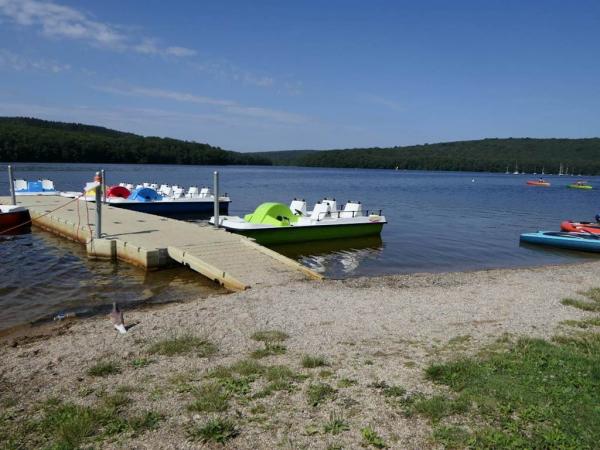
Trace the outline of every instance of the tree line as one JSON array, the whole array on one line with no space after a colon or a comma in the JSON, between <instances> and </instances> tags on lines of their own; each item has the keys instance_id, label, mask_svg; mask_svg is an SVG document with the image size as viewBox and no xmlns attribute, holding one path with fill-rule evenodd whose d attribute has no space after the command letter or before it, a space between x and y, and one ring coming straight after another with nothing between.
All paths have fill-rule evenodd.
<instances>
[{"instance_id":1,"label":"tree line","mask_svg":"<svg viewBox=\"0 0 600 450\"><path fill-rule=\"evenodd\" d=\"M0 161L11 162L70 162L180 164L219 165L271 165L270 159L242 153L224 150L207 144L160 137L145 137L101 127L72 123L54 122L31 118L3 117L0 121Z\"/></svg>"},{"instance_id":2,"label":"tree line","mask_svg":"<svg viewBox=\"0 0 600 450\"><path fill-rule=\"evenodd\" d=\"M591 175L600 174L600 138L575 139L492 138L488 139L384 148L379 147L316 151L302 150L252 153L259 157L268 157L276 165L322 167L430 170L467 171L514 172L516 165L518 170L530 173L535 172L558 173L561 165L570 173Z\"/></svg>"}]
</instances>

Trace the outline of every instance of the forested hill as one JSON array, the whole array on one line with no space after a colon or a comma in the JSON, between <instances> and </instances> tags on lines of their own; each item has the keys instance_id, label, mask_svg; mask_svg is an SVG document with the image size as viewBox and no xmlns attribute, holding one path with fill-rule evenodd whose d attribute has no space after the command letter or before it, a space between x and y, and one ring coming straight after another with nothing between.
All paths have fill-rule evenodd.
<instances>
[{"instance_id":1,"label":"forested hill","mask_svg":"<svg viewBox=\"0 0 600 450\"><path fill-rule=\"evenodd\" d=\"M252 164L271 165L269 159L226 150L206 144L167 138L141 136L100 127L73 123L53 122L30 118L0 117L0 161L11 162L79 162L102 163L144 163L228 165L233 164Z\"/></svg>"},{"instance_id":2,"label":"forested hill","mask_svg":"<svg viewBox=\"0 0 600 450\"><path fill-rule=\"evenodd\" d=\"M558 173L561 162L571 172L589 174L600 174L600 138L580 139L553 139L510 138L506 139L489 139L385 148L360 148L341 150L311 151L303 150L252 153L257 156L271 158L273 164L282 165L357 168L393 168L419 170L447 170L504 172L507 168L513 172L517 163L519 171L532 172L544 169L546 173Z\"/></svg>"}]
</instances>

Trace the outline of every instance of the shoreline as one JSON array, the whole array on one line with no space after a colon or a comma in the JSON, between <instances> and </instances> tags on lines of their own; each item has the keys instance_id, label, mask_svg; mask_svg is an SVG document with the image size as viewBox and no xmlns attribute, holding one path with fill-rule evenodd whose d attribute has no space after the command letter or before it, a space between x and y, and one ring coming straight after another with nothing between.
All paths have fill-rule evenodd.
<instances>
[{"instance_id":1,"label":"shoreline","mask_svg":"<svg viewBox=\"0 0 600 450\"><path fill-rule=\"evenodd\" d=\"M17 401L22 420L39 415L39 405L50 400L91 407L111 395L125 392L132 411L155 411L163 418L156 429L137 434L126 433L105 441L100 448L198 448L186 436L188 428L214 417L234 417L241 431L241 438L233 439L225 448L274 448L288 442L311 448L326 448L318 442L332 442L332 438L308 432L315 424L323 423L332 415L343 414L353 429L340 438L345 448L361 446L360 427L371 426L394 448L431 448L431 424L421 418L407 417L391 407L371 386L383 383L430 395L438 389L424 377L424 369L431 363L476 354L499 340L526 337L547 339L566 328L561 322L585 318L589 313L560 304L563 297L577 297L579 291L599 286L600 261L582 264L448 273L400 275L315 282L304 281L165 305L147 310L125 310L125 323L134 325L126 335L119 335L105 316L72 322L55 334L41 338L0 344L0 357L4 361L0 373L0 402ZM231 367L246 360L264 365L283 368L299 374L288 390L259 395L266 387L261 378L249 384L254 395L242 402L232 397L236 412L200 413L189 410L192 399L210 380L210 373L219 367ZM213 343L216 353L207 357L190 354L167 356L151 351L158 343L193 335ZM285 342L271 352L252 336L260 330L276 330L286 335ZM331 385L334 396L319 406L308 406L305 398L312 385ZM100 362L111 362L120 368L115 374L99 377L90 375L90 369ZM303 358L307 355L322 358L326 365L318 369L305 368Z\"/></svg>"},{"instance_id":2,"label":"shoreline","mask_svg":"<svg viewBox=\"0 0 600 450\"><path fill-rule=\"evenodd\" d=\"M16 324L0 330L0 346L16 340L35 340L53 336L55 334L61 334L63 329L67 329L81 322L100 320L104 319L106 314L98 312L72 316L56 321L50 319L51 314L35 320ZM492 272L498 272L525 271L539 269L551 269L555 268L594 265L596 261L575 261L558 264L546 264L531 266L522 266L467 270L452 272L445 271L437 272L421 272L349 277L345 278L328 278L324 281L333 282L341 282L351 286L354 280L369 280L385 282L391 279L405 279L413 281L430 277L451 278L457 275L465 275ZM215 297L232 295L236 293L215 286L214 292L208 292L201 297L182 300L173 300L165 302L144 301L125 305L125 312L140 312L209 299Z\"/></svg>"}]
</instances>

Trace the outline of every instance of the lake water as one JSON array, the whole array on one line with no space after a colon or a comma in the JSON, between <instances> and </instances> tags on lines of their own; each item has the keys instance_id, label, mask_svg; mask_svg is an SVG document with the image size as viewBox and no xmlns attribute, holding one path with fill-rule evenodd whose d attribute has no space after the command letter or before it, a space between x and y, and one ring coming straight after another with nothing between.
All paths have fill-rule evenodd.
<instances>
[{"instance_id":1,"label":"lake water","mask_svg":"<svg viewBox=\"0 0 600 450\"><path fill-rule=\"evenodd\" d=\"M382 210L389 223L384 228L381 238L279 247L275 249L332 278L430 271L437 272L578 262L595 257L587 254L519 245L519 234L526 231L558 230L561 219L592 220L600 208L597 191L568 190L565 186L580 177L545 176L553 185L547 188L525 186L525 181L535 176L476 173L270 167L226 167L155 165L104 165L108 184L124 181L133 183L150 182L177 184L185 186L211 184L213 170L220 170L221 190L231 196L230 214L240 215L250 212L262 201L288 202L295 197L307 199L309 207L322 197L335 197L340 204L349 199L362 201L364 208ZM83 248L34 229L32 234L0 242L0 328L63 310L89 310L111 302L167 301L197 296L196 292L204 293L212 288L193 272L182 268L147 274L125 264L88 261ZM59 190L80 190L84 183L91 180L98 166L86 164L16 164L16 177L26 179L51 178ZM0 172L0 195L8 195L8 177ZM600 177L587 177L589 181L600 189Z\"/></svg>"}]
</instances>

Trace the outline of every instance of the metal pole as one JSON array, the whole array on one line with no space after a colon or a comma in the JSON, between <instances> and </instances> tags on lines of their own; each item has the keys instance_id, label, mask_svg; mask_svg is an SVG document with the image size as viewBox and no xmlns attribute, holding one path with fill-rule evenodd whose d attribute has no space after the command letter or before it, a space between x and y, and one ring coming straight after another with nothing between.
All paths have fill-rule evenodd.
<instances>
[{"instance_id":1,"label":"metal pole","mask_svg":"<svg viewBox=\"0 0 600 450\"><path fill-rule=\"evenodd\" d=\"M16 205L16 199L15 194L14 181L13 170L11 165L8 165L9 186L10 190L11 199L12 205Z\"/></svg>"},{"instance_id":2,"label":"metal pole","mask_svg":"<svg viewBox=\"0 0 600 450\"><path fill-rule=\"evenodd\" d=\"M219 175L218 171L214 171L214 179L213 183L214 185L213 189L214 201L214 227L219 229Z\"/></svg>"},{"instance_id":3,"label":"metal pole","mask_svg":"<svg viewBox=\"0 0 600 450\"><path fill-rule=\"evenodd\" d=\"M101 170L102 184L102 199L103 203L106 203L106 181L105 170L103 169Z\"/></svg>"},{"instance_id":4,"label":"metal pole","mask_svg":"<svg viewBox=\"0 0 600 450\"><path fill-rule=\"evenodd\" d=\"M96 187L95 192L96 213L95 230L95 235L96 239L101 239L101 223L102 193L101 189L103 184L101 172L96 172L95 181L99 182L99 186Z\"/></svg>"}]
</instances>

